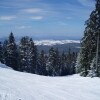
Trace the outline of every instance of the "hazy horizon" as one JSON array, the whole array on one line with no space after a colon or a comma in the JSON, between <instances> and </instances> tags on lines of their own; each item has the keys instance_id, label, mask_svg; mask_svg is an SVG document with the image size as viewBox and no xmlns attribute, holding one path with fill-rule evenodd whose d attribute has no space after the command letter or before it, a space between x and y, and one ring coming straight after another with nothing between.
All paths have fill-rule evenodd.
<instances>
[{"instance_id":1,"label":"hazy horizon","mask_svg":"<svg viewBox=\"0 0 100 100\"><path fill-rule=\"evenodd\" d=\"M72 37L62 37L64 36L60 37L62 36L56 37L58 36L52 37L53 36L49 37L51 36L47 37L40 37L36 36L38 37L34 36L26 35L20 36L16 36L13 32L15 39L16 40L20 40L22 37L27 36L30 38L32 38L34 40L81 40L81 37L74 37L76 38ZM0 35L0 39L3 40L8 39L10 33L6 36L2 36L2 38Z\"/></svg>"}]
</instances>

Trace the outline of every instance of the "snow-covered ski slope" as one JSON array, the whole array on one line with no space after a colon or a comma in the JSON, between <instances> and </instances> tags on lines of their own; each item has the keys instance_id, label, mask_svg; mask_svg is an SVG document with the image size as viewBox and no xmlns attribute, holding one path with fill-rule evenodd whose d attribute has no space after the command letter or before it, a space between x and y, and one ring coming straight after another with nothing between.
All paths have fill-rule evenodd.
<instances>
[{"instance_id":1,"label":"snow-covered ski slope","mask_svg":"<svg viewBox=\"0 0 100 100\"><path fill-rule=\"evenodd\" d=\"M0 100L100 100L100 78L87 78L81 77L78 75L69 76L63 77L48 77L31 74L14 71L10 69L4 68L0 68Z\"/></svg>"}]
</instances>

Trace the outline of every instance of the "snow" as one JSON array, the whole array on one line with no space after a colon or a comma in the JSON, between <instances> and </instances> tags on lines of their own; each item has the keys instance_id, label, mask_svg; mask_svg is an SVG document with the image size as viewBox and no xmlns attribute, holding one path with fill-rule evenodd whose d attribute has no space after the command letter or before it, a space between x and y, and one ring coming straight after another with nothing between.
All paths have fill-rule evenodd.
<instances>
[{"instance_id":1,"label":"snow","mask_svg":"<svg viewBox=\"0 0 100 100\"><path fill-rule=\"evenodd\" d=\"M80 41L78 40L36 40L34 41L36 45L44 45L51 46L59 44L61 45L62 44L75 43L80 43Z\"/></svg>"},{"instance_id":2,"label":"snow","mask_svg":"<svg viewBox=\"0 0 100 100\"><path fill-rule=\"evenodd\" d=\"M6 68L13 69L7 66L4 65L6 64L1 64L0 62L0 67L2 68Z\"/></svg>"},{"instance_id":3,"label":"snow","mask_svg":"<svg viewBox=\"0 0 100 100\"><path fill-rule=\"evenodd\" d=\"M78 74L70 76L60 77L50 77L42 76L31 74L14 71L10 69L0 67L0 100L100 100L100 79L96 77L97 78L83 77L79 76Z\"/></svg>"}]
</instances>

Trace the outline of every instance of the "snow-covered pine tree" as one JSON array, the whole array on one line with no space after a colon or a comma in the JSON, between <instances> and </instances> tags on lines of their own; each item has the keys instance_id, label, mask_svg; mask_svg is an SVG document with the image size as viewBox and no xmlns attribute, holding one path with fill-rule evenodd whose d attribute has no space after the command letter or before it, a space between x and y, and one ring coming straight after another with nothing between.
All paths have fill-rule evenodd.
<instances>
[{"instance_id":1,"label":"snow-covered pine tree","mask_svg":"<svg viewBox=\"0 0 100 100\"><path fill-rule=\"evenodd\" d=\"M96 43L97 41L96 54L96 76L99 76L100 78L100 45L99 47L100 43L100 0L95 0L97 1L96 6L96 33L95 31L96 35L96 41L97 39Z\"/></svg>"},{"instance_id":2,"label":"snow-covered pine tree","mask_svg":"<svg viewBox=\"0 0 100 100\"><path fill-rule=\"evenodd\" d=\"M3 63L3 46L1 42L0 43L0 62Z\"/></svg>"},{"instance_id":3,"label":"snow-covered pine tree","mask_svg":"<svg viewBox=\"0 0 100 100\"><path fill-rule=\"evenodd\" d=\"M67 57L65 53L63 51L60 58L62 59L60 59L61 63L61 69L60 67L61 72L61 76L67 75L68 74L67 63Z\"/></svg>"},{"instance_id":4,"label":"snow-covered pine tree","mask_svg":"<svg viewBox=\"0 0 100 100\"><path fill-rule=\"evenodd\" d=\"M49 76L53 76L54 67L54 63L55 57L54 58L55 51L53 47L51 49L50 47L48 58L46 65L47 67L47 72Z\"/></svg>"},{"instance_id":5,"label":"snow-covered pine tree","mask_svg":"<svg viewBox=\"0 0 100 100\"><path fill-rule=\"evenodd\" d=\"M60 76L61 74L61 69L60 71L61 67L60 56L58 48L56 48L55 51L55 60L56 58L55 62L55 66L56 64L55 69L55 76Z\"/></svg>"},{"instance_id":6,"label":"snow-covered pine tree","mask_svg":"<svg viewBox=\"0 0 100 100\"><path fill-rule=\"evenodd\" d=\"M38 67L38 71L40 75L47 75L46 66L46 59L45 54L43 49L39 55L38 60L39 58Z\"/></svg>"},{"instance_id":7,"label":"snow-covered pine tree","mask_svg":"<svg viewBox=\"0 0 100 100\"><path fill-rule=\"evenodd\" d=\"M71 50L69 47L68 54L66 55L67 57L66 56L67 60L67 63L66 61L67 65L66 68L67 66L67 73L68 75L72 74L72 69L73 71L72 66L72 57L73 59L72 55Z\"/></svg>"},{"instance_id":8,"label":"snow-covered pine tree","mask_svg":"<svg viewBox=\"0 0 100 100\"><path fill-rule=\"evenodd\" d=\"M75 74L75 66L77 55L77 53L73 52L72 53L70 47L69 50L67 54L66 55L63 51L60 57L60 70L61 74L59 75L63 76L68 75Z\"/></svg>"},{"instance_id":9,"label":"snow-covered pine tree","mask_svg":"<svg viewBox=\"0 0 100 100\"><path fill-rule=\"evenodd\" d=\"M80 68L81 64L80 60L82 59L80 55L81 55L81 49L77 56L75 67L75 71L76 73L80 73L81 71L81 66Z\"/></svg>"},{"instance_id":10,"label":"snow-covered pine tree","mask_svg":"<svg viewBox=\"0 0 100 100\"><path fill-rule=\"evenodd\" d=\"M38 58L37 48L32 39L32 37L29 42L30 42L30 46L29 49L30 47L29 52L29 60L30 72L33 73L37 73L36 68L37 70Z\"/></svg>"},{"instance_id":11,"label":"snow-covered pine tree","mask_svg":"<svg viewBox=\"0 0 100 100\"><path fill-rule=\"evenodd\" d=\"M6 64L11 67L15 70L19 69L18 68L18 56L17 45L16 45L14 36L12 32L11 32L9 36L6 50L7 50L7 55L4 56L8 56L7 57L6 61L7 59Z\"/></svg>"},{"instance_id":12,"label":"snow-covered pine tree","mask_svg":"<svg viewBox=\"0 0 100 100\"><path fill-rule=\"evenodd\" d=\"M1 41L0 44L0 62L3 62L3 47Z\"/></svg>"},{"instance_id":13,"label":"snow-covered pine tree","mask_svg":"<svg viewBox=\"0 0 100 100\"><path fill-rule=\"evenodd\" d=\"M98 37L100 34L100 0L96 0L96 9L93 11L92 12L90 15L90 17L86 22L86 27L84 32L84 36L81 41L81 46L80 59L78 59L80 64L80 69L79 67L82 76L87 76L91 71L92 69L94 70L92 71L96 71L92 73L96 73L96 76L100 75L99 74L99 68L100 70L99 65L100 49L100 47L98 48L99 50L97 50L97 47L100 43L100 38L98 44L97 43ZM90 68L91 64L91 63L94 63L94 64L92 64L93 65L95 65L95 63L96 62L93 62L94 57L95 58L97 59L97 66L95 66L95 69L94 66L93 67L93 68L91 66ZM98 55L98 59L97 57L96 55Z\"/></svg>"},{"instance_id":14,"label":"snow-covered pine tree","mask_svg":"<svg viewBox=\"0 0 100 100\"><path fill-rule=\"evenodd\" d=\"M29 37L22 37L19 44L19 53L20 65L19 69L20 71L24 71L29 72L30 71L29 64L29 44L30 46L29 41Z\"/></svg>"},{"instance_id":15,"label":"snow-covered pine tree","mask_svg":"<svg viewBox=\"0 0 100 100\"><path fill-rule=\"evenodd\" d=\"M8 59L7 61L8 57L7 59L8 56L7 51L7 47L8 41L6 39L3 43L2 52L3 50L3 62L2 63L7 65L8 61L7 63Z\"/></svg>"},{"instance_id":16,"label":"snow-covered pine tree","mask_svg":"<svg viewBox=\"0 0 100 100\"><path fill-rule=\"evenodd\" d=\"M70 69L70 74L75 74L76 73L75 70L75 66L77 55L77 53L73 52L71 54L71 61L72 59L71 64L71 69L70 67L71 71Z\"/></svg>"},{"instance_id":17,"label":"snow-covered pine tree","mask_svg":"<svg viewBox=\"0 0 100 100\"><path fill-rule=\"evenodd\" d=\"M60 61L59 53L58 49L54 49L53 46L51 49L50 47L48 59L46 64L47 68L48 75L53 76L58 76L60 73L60 66L59 61L60 63L59 59Z\"/></svg>"},{"instance_id":18,"label":"snow-covered pine tree","mask_svg":"<svg viewBox=\"0 0 100 100\"><path fill-rule=\"evenodd\" d=\"M30 38L26 36L27 37L23 37L20 42L19 47L19 52L20 66L20 71L25 71L30 73L34 73L38 74L37 68L38 70L37 65L38 60L37 57L38 53L37 52L37 47L35 46L33 41L31 37L31 40Z\"/></svg>"}]
</instances>

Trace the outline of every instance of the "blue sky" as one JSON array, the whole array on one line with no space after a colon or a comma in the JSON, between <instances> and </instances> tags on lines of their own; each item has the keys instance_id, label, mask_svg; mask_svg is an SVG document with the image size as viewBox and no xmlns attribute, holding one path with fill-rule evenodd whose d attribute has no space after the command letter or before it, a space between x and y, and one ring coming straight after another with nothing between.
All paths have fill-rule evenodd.
<instances>
[{"instance_id":1,"label":"blue sky","mask_svg":"<svg viewBox=\"0 0 100 100\"><path fill-rule=\"evenodd\" d=\"M31 36L37 39L37 38L40 39L79 39L83 36L83 32L85 27L84 24L87 19L88 19L91 12L94 8L95 7L95 3L94 0L0 0L0 37L8 36L11 31L15 34L14 35L18 37L23 36Z\"/></svg>"}]
</instances>

